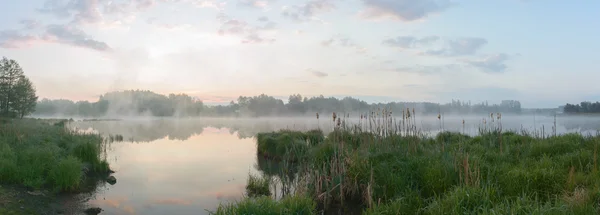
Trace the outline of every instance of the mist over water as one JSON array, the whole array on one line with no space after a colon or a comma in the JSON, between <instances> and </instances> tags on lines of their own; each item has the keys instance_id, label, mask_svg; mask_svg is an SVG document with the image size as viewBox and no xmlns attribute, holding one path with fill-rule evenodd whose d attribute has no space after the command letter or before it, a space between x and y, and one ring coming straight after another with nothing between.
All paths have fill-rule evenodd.
<instances>
[{"instance_id":1,"label":"mist over water","mask_svg":"<svg viewBox=\"0 0 600 215\"><path fill-rule=\"evenodd\" d=\"M213 210L221 203L238 200L243 197L248 173L259 173L270 174L278 171L271 168L278 168L267 164L256 154L255 135L260 132L276 131L282 129L307 130L320 128L326 133L332 131L334 124L330 117L318 119L306 117L281 118L190 118L186 119L166 118L140 118L115 121L76 121L69 123L70 128L96 132L105 135L123 135L125 142L115 142L108 145L106 157L111 166L116 172L117 184L99 186L89 199L88 204L105 210L104 214L209 214L206 210ZM491 121L490 116L478 115L461 116L453 115L438 120L436 116L416 116L417 128L429 135L434 135L441 130L458 132L476 135L479 129L501 125L504 130L513 130L518 132L522 130L543 132L547 135L552 135L552 128L555 120L554 116L524 115L502 116L501 120ZM557 134L572 132L593 134L600 129L600 117L556 116ZM347 125L357 125L366 121L351 117L347 119ZM466 122L463 128L462 119Z\"/></svg>"},{"instance_id":2,"label":"mist over water","mask_svg":"<svg viewBox=\"0 0 600 215\"><path fill-rule=\"evenodd\" d=\"M241 118L151 118L133 118L121 120L91 121L76 121L69 125L74 128L84 130L93 130L105 135L123 135L125 140L136 142L148 142L164 138L175 140L186 140L195 135L201 135L206 127L220 128L227 128L230 134L234 134L241 138L251 138L259 132L269 132L284 129L299 130L304 131L314 129L320 129L327 133L332 131L335 124L330 117L317 119L313 117L293 117ZM553 131L554 123L556 123L556 134L569 133L573 132L587 134L593 134L600 129L600 116L562 116L534 115L503 115L501 119L491 119L489 115L470 115L464 116L454 115L444 116L440 119L432 115L418 116L414 121L421 132L428 135L434 135L441 131L459 132L470 135L478 135L479 129L501 127L505 131L513 131L517 132L524 131L532 132L536 131L551 135ZM363 129L368 129L369 121L355 117L345 118L345 124L350 127L359 126ZM397 118L392 122L398 125L402 123L402 118Z\"/></svg>"}]
</instances>

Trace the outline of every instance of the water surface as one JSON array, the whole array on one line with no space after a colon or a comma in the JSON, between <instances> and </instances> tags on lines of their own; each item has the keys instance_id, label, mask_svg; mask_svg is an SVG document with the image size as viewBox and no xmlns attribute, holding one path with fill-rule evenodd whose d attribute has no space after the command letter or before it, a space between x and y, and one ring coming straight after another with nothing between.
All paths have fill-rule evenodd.
<instances>
[{"instance_id":1,"label":"water surface","mask_svg":"<svg viewBox=\"0 0 600 215\"><path fill-rule=\"evenodd\" d=\"M266 118L264 119L144 119L116 121L78 121L70 124L75 128L98 132L104 135L123 135L126 142L114 142L107 146L106 155L117 179L116 185L102 184L87 199L88 205L104 209L103 214L209 214L206 210L213 211L220 203L235 201L243 197L248 173L263 173L272 174L277 171L266 167L266 161L257 158L254 136L259 132L265 132L283 129L306 130L319 128L330 132L334 125L331 119L289 118ZM555 118L550 116L503 116L501 120L493 120L488 116L448 116L439 121L436 115L414 119L420 130L433 135L441 130L463 132L474 136L480 128L502 125L504 130L535 130L546 135L552 135L555 122ZM556 134L570 132L595 133L600 127L600 117L556 117L556 124ZM348 124L358 124L361 119L348 119Z\"/></svg>"}]
</instances>

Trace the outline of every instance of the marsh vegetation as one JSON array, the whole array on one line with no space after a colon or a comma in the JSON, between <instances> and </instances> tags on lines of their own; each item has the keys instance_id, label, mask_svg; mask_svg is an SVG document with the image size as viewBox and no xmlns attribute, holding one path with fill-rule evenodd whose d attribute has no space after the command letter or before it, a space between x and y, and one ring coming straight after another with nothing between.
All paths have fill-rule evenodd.
<instances>
[{"instance_id":1,"label":"marsh vegetation","mask_svg":"<svg viewBox=\"0 0 600 215\"><path fill-rule=\"evenodd\" d=\"M379 113L372 113L357 124L344 124L344 119L334 118L334 131L317 142L308 141L308 137L317 132L298 132L286 130L273 133L264 133L257 135L257 154L268 159L276 159L289 165L294 164L298 170L294 175L294 192L287 193L283 199L265 197L255 198L249 197L235 204L220 205L218 212L230 212L236 214L276 214L295 213L288 208L268 211L259 205L286 205L294 198L302 207L296 208L299 214L315 214L319 211L329 211L341 209L344 214L356 212L342 210L359 203L363 208L358 213L371 214L599 214L600 188L600 179L598 171L598 152L599 136L584 136L580 134L562 134L521 131L509 131L502 128L501 114L490 114L477 135L471 136L456 132L442 132L434 136L424 135L406 122L414 121L411 110L405 112L403 119L396 120L385 110ZM290 173L279 174L283 179ZM309 207L316 204L319 208Z\"/></svg>"},{"instance_id":2,"label":"marsh vegetation","mask_svg":"<svg viewBox=\"0 0 600 215\"><path fill-rule=\"evenodd\" d=\"M77 193L89 188L84 185L85 181L102 179L108 175L110 170L107 161L102 158L103 138L96 134L86 134L73 131L64 126L65 121L58 122L23 119L9 119L3 121L0 127L0 185L22 187L37 195L43 195L50 198L58 193ZM3 207L17 209L22 205L14 199L8 199ZM32 210L38 213L49 205L42 205L38 208L29 208L33 205L25 205L28 210Z\"/></svg>"}]
</instances>

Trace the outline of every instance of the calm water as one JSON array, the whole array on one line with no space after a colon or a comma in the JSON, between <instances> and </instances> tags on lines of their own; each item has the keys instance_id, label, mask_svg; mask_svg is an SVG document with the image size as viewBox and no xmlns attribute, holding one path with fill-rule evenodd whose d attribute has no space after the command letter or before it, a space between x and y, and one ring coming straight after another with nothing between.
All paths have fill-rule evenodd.
<instances>
[{"instance_id":1,"label":"calm water","mask_svg":"<svg viewBox=\"0 0 600 215\"><path fill-rule=\"evenodd\" d=\"M86 197L88 205L106 210L101 214L208 214L207 210L213 211L221 202L235 201L243 196L248 174L273 171L265 169L265 161L257 159L255 141L253 137L256 133L284 129L306 130L320 128L327 132L334 126L330 119L320 120L305 118L273 119L188 119L182 120L168 119L78 122L74 122L70 125L79 129L98 132L104 135L122 134L126 142L111 143L107 148L107 159L115 171L114 176L118 179L115 185L101 184L94 193ZM482 120L487 116L453 117L444 117L442 126L435 116L415 120L418 127L427 133L434 134L441 129L476 134L478 128L498 124L497 120L491 122L488 115L485 125ZM537 130L551 135L555 117L537 116L503 116L501 123L504 130ZM557 133L573 132L594 133L600 128L600 117L556 117ZM464 128L462 122L463 118L465 122ZM353 119L355 123L359 120Z\"/></svg>"}]
</instances>

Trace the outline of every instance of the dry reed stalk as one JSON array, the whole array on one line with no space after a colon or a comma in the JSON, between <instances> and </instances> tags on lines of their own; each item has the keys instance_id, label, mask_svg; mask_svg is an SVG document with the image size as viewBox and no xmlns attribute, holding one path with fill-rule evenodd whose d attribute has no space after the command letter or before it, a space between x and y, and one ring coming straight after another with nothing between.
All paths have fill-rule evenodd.
<instances>
[{"instance_id":1,"label":"dry reed stalk","mask_svg":"<svg viewBox=\"0 0 600 215\"><path fill-rule=\"evenodd\" d=\"M592 171L596 172L597 170L597 153L598 145L596 142L594 149L594 170Z\"/></svg>"},{"instance_id":2,"label":"dry reed stalk","mask_svg":"<svg viewBox=\"0 0 600 215\"><path fill-rule=\"evenodd\" d=\"M371 169L370 182L369 182L367 187L366 196L365 196L368 207L371 208L373 207L372 191L373 179L373 169Z\"/></svg>"},{"instance_id":3,"label":"dry reed stalk","mask_svg":"<svg viewBox=\"0 0 600 215\"><path fill-rule=\"evenodd\" d=\"M569 172L568 180L567 183L568 187L572 187L574 182L575 167L573 166L571 166Z\"/></svg>"},{"instance_id":4,"label":"dry reed stalk","mask_svg":"<svg viewBox=\"0 0 600 215\"><path fill-rule=\"evenodd\" d=\"M463 166L465 175L464 180L465 178L465 185L469 186L469 180L470 174L469 169L468 156L468 152L465 157L463 159Z\"/></svg>"}]
</instances>

